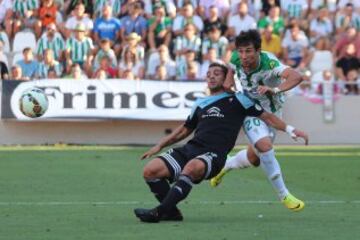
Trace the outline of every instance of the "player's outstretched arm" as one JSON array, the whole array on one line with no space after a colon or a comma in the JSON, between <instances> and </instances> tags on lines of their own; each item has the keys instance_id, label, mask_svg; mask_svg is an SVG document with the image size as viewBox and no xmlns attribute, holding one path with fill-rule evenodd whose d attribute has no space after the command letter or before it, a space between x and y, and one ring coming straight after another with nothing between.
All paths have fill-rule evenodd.
<instances>
[{"instance_id":1,"label":"player's outstretched arm","mask_svg":"<svg viewBox=\"0 0 360 240\"><path fill-rule=\"evenodd\" d=\"M160 142L146 152L141 156L141 160L148 158L159 152L165 147L169 146L182 140L188 136L192 133L193 129L188 128L183 125L181 125L175 129L172 133L166 136L162 139L161 138Z\"/></svg>"},{"instance_id":2,"label":"player's outstretched arm","mask_svg":"<svg viewBox=\"0 0 360 240\"><path fill-rule=\"evenodd\" d=\"M300 130L298 130L291 126L287 124L275 115L271 113L265 112L264 112L258 117L261 119L271 126L279 130L286 132L295 140L299 139L297 138L301 138L305 141L305 145L308 145L308 141L309 141L308 135L304 132Z\"/></svg>"},{"instance_id":3,"label":"player's outstretched arm","mask_svg":"<svg viewBox=\"0 0 360 240\"><path fill-rule=\"evenodd\" d=\"M299 84L303 81L303 78L298 72L291 68L286 68L281 75L281 78L285 80L277 87L273 88L263 85L265 86L259 86L257 90L259 94L263 95L268 93L273 95L278 93L287 91L293 88Z\"/></svg>"}]
</instances>

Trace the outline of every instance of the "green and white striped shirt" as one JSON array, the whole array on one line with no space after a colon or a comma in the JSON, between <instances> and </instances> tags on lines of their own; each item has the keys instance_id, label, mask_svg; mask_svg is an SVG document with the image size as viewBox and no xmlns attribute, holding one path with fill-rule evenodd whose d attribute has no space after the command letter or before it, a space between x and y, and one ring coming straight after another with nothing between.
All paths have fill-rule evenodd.
<instances>
[{"instance_id":1,"label":"green and white striped shirt","mask_svg":"<svg viewBox=\"0 0 360 240\"><path fill-rule=\"evenodd\" d=\"M62 73L63 70L61 65L58 61L54 61L54 62L51 66L47 64L44 61L40 63L38 67L38 78L43 79L48 77L48 72L50 68L52 68L54 69L57 76L57 77L61 77Z\"/></svg>"},{"instance_id":2,"label":"green and white striped shirt","mask_svg":"<svg viewBox=\"0 0 360 240\"><path fill-rule=\"evenodd\" d=\"M78 40L74 37L70 37L66 42L66 50L70 50L70 55L73 62L81 63L85 62L92 49L94 49L93 43L91 38L87 37L86 37L81 41Z\"/></svg>"},{"instance_id":3,"label":"green and white striped shirt","mask_svg":"<svg viewBox=\"0 0 360 240\"><path fill-rule=\"evenodd\" d=\"M306 0L283 0L281 4L281 6L286 13L287 11L288 17L293 18L297 18L297 19L301 18L302 12L307 11L308 9L308 5Z\"/></svg>"},{"instance_id":4,"label":"green and white striped shirt","mask_svg":"<svg viewBox=\"0 0 360 240\"><path fill-rule=\"evenodd\" d=\"M56 33L52 40L50 41L46 34L46 32L38 41L37 45L36 54L40 55L44 55L43 54L46 49L52 49L54 53L54 58L57 59L60 57L60 53L65 50L65 42L63 38L60 33Z\"/></svg>"},{"instance_id":5,"label":"green and white striped shirt","mask_svg":"<svg viewBox=\"0 0 360 240\"><path fill-rule=\"evenodd\" d=\"M94 9L94 13L96 17L102 17L102 10L105 5L108 5L112 7L112 15L116 17L120 14L121 8L123 1L124 0L95 0Z\"/></svg>"},{"instance_id":6,"label":"green and white striped shirt","mask_svg":"<svg viewBox=\"0 0 360 240\"><path fill-rule=\"evenodd\" d=\"M275 96L265 95L260 95L257 91L258 86L263 85L271 87L276 87L280 85L281 81L281 75L288 66L282 64L274 55L270 53L265 51L261 51L260 56L259 62L259 66L255 70L248 74L243 71L240 58L238 52L234 51L231 57L230 63L236 72L237 77L240 81L242 87L247 96L260 104L266 110L274 113L280 110L284 102L284 94L282 93L276 94Z\"/></svg>"},{"instance_id":7,"label":"green and white striped shirt","mask_svg":"<svg viewBox=\"0 0 360 240\"><path fill-rule=\"evenodd\" d=\"M228 45L228 41L227 38L221 36L217 42L213 42L209 39L205 39L203 42L202 47L202 55L203 55L207 54L210 48L212 48L216 49L217 53L217 57L220 58L224 56L226 52L226 49Z\"/></svg>"},{"instance_id":8,"label":"green and white striped shirt","mask_svg":"<svg viewBox=\"0 0 360 240\"><path fill-rule=\"evenodd\" d=\"M25 12L29 10L34 10L39 8L39 1L37 0L14 0L13 3L13 11L20 14L21 17L25 17Z\"/></svg>"}]
</instances>

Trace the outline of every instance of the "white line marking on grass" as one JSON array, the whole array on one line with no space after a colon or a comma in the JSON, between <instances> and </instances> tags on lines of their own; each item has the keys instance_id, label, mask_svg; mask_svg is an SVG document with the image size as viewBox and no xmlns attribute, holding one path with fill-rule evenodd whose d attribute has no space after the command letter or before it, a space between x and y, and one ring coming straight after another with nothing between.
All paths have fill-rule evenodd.
<instances>
[{"instance_id":1,"label":"white line marking on grass","mask_svg":"<svg viewBox=\"0 0 360 240\"><path fill-rule=\"evenodd\" d=\"M55 206L78 205L136 205L142 204L149 205L156 203L154 202L128 201L96 201L92 202L88 201L50 201L48 202L0 202L0 206ZM224 204L231 205L235 205L266 204L280 204L279 201L255 200L231 201L224 200L226 201L192 201L186 202L186 204L195 205L220 205ZM308 204L319 204L323 205L332 204L360 204L360 200L352 200L348 201L344 200L310 200L305 202Z\"/></svg>"}]
</instances>

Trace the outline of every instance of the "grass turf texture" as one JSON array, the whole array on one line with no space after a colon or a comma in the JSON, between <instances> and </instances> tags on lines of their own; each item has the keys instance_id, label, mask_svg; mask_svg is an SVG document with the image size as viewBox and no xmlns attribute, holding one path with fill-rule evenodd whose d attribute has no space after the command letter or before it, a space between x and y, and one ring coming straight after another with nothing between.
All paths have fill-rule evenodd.
<instances>
[{"instance_id":1,"label":"grass turf texture","mask_svg":"<svg viewBox=\"0 0 360 240\"><path fill-rule=\"evenodd\" d=\"M212 189L207 182L194 187L192 193L180 206L185 217L185 221L180 223L163 222L159 224L145 224L138 221L133 214L133 207L154 207L157 203L140 176L145 162L138 159L146 148L116 147L73 147L60 146L56 147L0 147L0 239L8 240L23 239L95 240L104 239L192 239L293 239L357 239L360 235L360 147L277 147L277 153L288 187L293 194L306 201L306 207L303 212L293 213L286 209L278 202L272 189L260 169L252 169L230 172L218 188Z\"/></svg>"}]
</instances>

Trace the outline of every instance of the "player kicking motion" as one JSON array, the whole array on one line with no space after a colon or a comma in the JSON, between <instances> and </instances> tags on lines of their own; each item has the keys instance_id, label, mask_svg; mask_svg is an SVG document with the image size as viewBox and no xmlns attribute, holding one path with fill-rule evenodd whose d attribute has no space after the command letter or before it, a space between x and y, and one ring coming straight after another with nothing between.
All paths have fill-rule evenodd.
<instances>
[{"instance_id":1,"label":"player kicking motion","mask_svg":"<svg viewBox=\"0 0 360 240\"><path fill-rule=\"evenodd\" d=\"M250 30L240 34L235 41L237 51L234 51L230 61L230 66L224 85L225 89L228 90L234 85L234 70L235 70L245 95L263 107L265 111L273 113L279 117L282 115L281 109L284 102L284 92L296 86L302 81L302 77L293 69L280 63L278 59L273 55L267 52L261 50L261 38L259 33L255 30ZM301 211L305 206L304 202L290 194L284 182L279 164L275 156L272 144L275 138L275 130L261 119L254 117L246 117L244 121L244 131L250 143L247 149L239 152L234 156L228 159L222 171L210 181L211 186L215 187L219 184L226 173L233 169L239 168L242 169L254 166L261 166L278 195L279 198L286 207L294 211ZM291 132L292 128L288 127L287 131Z\"/></svg>"},{"instance_id":2,"label":"player kicking motion","mask_svg":"<svg viewBox=\"0 0 360 240\"><path fill-rule=\"evenodd\" d=\"M241 93L233 94L225 92L223 86L228 69L225 64L217 63L212 63L209 67L207 74L207 84L210 91L210 96L204 98L196 101L191 113L184 124L180 125L174 132L162 139L159 143L143 154L142 159L148 158L159 152L165 147L180 141L190 135L193 131L195 132L193 138L181 147L171 149L150 161L144 166L143 176L151 191L160 202L158 206L152 209L143 209L139 208L134 210L136 216L143 222L158 222L164 220L170 220L179 221L183 220L183 216L177 206L179 202L187 197L191 190L194 184L198 184L205 179L210 179L220 172L225 163L227 154L233 148L237 138L238 133L246 116L251 116L258 117L275 128L284 131L289 128L284 122L274 115L264 111L260 105L256 104ZM292 128L290 134L294 137L299 137L304 139L307 145L308 138L306 134L298 130ZM168 182L175 182L171 188Z\"/></svg>"}]
</instances>

